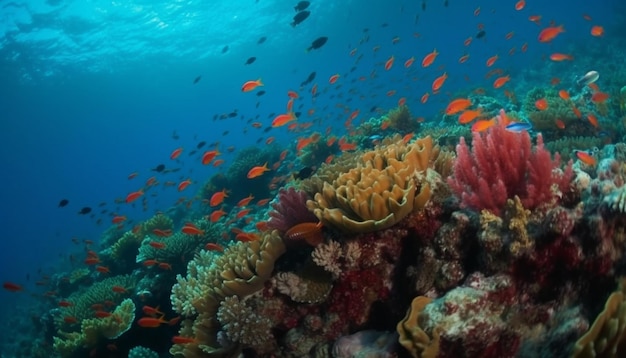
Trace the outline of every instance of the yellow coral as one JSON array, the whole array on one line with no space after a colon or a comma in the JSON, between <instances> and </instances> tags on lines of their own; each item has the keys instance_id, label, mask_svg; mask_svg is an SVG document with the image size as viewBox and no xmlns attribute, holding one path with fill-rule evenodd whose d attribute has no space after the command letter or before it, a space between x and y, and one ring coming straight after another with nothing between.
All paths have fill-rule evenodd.
<instances>
[{"instance_id":1,"label":"yellow coral","mask_svg":"<svg viewBox=\"0 0 626 358\"><path fill-rule=\"evenodd\" d=\"M610 295L606 302L604 309L598 316L589 331L578 340L575 345L572 358L610 357L624 357L623 352L618 352L618 348L626 342L626 279L622 278L618 289Z\"/></svg>"},{"instance_id":2,"label":"yellow coral","mask_svg":"<svg viewBox=\"0 0 626 358\"><path fill-rule=\"evenodd\" d=\"M362 158L362 163L342 174L330 184L325 181L322 191L315 194L314 200L307 201L308 208L326 224L347 232L370 232L390 227L399 221L411 212L423 208L430 197L430 187L423 175L429 166L433 144L429 136L409 145L399 142L365 153Z\"/></svg>"},{"instance_id":3,"label":"yellow coral","mask_svg":"<svg viewBox=\"0 0 626 358\"><path fill-rule=\"evenodd\" d=\"M273 232L264 234L260 240L249 242L240 242L227 248L222 255L216 258L214 253L201 252L196 258L189 263L187 277L177 276L177 282L172 289L171 299L173 308L178 312L186 316L198 316L193 320L189 319L184 321L180 331L180 335L196 338L197 343L173 346L169 352L175 356L194 357L206 356L206 353L214 354L224 350L218 346L215 335L217 329L215 316L220 303L225 297L234 296L243 297L253 293L263 288L264 284L271 276L276 259L284 253L285 247L277 230Z\"/></svg>"},{"instance_id":4,"label":"yellow coral","mask_svg":"<svg viewBox=\"0 0 626 358\"><path fill-rule=\"evenodd\" d=\"M435 358L439 351L439 339L440 331L437 329L434 330L432 339L420 326L419 321L420 315L424 309L432 300L424 296L418 296L412 300L411 306L406 315L397 325L397 331L399 334L399 343L410 353L412 357L419 358Z\"/></svg>"}]
</instances>

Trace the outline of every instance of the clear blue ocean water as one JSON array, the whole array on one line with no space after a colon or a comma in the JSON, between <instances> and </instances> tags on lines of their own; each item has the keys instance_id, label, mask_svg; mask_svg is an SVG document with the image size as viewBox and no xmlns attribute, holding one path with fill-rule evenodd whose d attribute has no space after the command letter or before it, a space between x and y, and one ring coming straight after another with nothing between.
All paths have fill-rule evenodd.
<instances>
[{"instance_id":1,"label":"clear blue ocean water","mask_svg":"<svg viewBox=\"0 0 626 358\"><path fill-rule=\"evenodd\" d=\"M587 71L575 62L552 63L546 58L553 52L571 53L576 59L587 56L585 46L624 35L625 4L618 0L528 1L524 9L516 12L513 0L469 1L451 0L423 1L378 0L310 1L311 16L296 27L291 26L296 1L249 0L235 1L125 1L16 0L0 2L0 281L17 282L36 297L46 290L33 284L42 276L70 269L69 254L82 255L82 247L73 243L71 238L98 240L115 213L138 222L175 205L180 196L193 196L213 173L226 170L239 149L264 143L271 135L280 146L293 151L297 138L328 129L339 136L345 134L346 111L360 110L359 120L364 120L395 107L399 97L405 97L413 115L437 122L453 94L481 87L490 88L494 78L485 79L487 58L499 54L497 65L512 77L508 89L521 94L535 85L545 85L555 76L566 82ZM157 187L147 197L147 211L140 205L118 204L114 201L141 187L159 163L180 171L159 175L159 182L190 180L194 183L182 194L173 187ZM275 114L284 113L288 89L300 93L293 109L302 112L299 122L314 122L312 127L300 133L289 132L285 126L264 132ZM201 166L197 156L187 155L201 141L218 142L225 162L221 167ZM0 291L0 320L14 318L14 306L31 300L31 296ZM539 31L550 24L563 25L566 31L549 43L537 42ZM446 71L448 78L440 94L431 94L426 104L420 101L424 93L431 92L431 82ZM433 66L421 68L421 58L436 48L439 54ZM243 94L242 83L261 78L265 86ZM322 48L306 52L314 39L326 35L328 41ZM595 38L588 33L593 25L604 26L605 37ZM599 56L592 61L623 64L623 59ZM185 148L178 161L169 160L170 152L179 147ZM388 72L382 67L391 55L396 62ZM311 84L300 86L313 71L317 75ZM213 120L215 116L236 112L233 118ZM331 86L327 78L340 73L339 81ZM90 215L77 214L84 206L94 209ZM402 63L414 55L415 63L408 69ZM541 16L540 25L528 20L531 15ZM469 61L459 65L458 58L470 53ZM314 82L318 87L315 99L309 93ZM263 123L262 129L251 127L252 120ZM468 37L475 37L469 47L462 44ZM475 38L482 25L486 36ZM256 62L245 66L246 60L254 55ZM68 206L58 207L61 199L69 200ZM139 175L130 181L127 177L135 171ZM225 149L234 145L233 154ZM534 84L536 77L545 82Z\"/></svg>"}]
</instances>

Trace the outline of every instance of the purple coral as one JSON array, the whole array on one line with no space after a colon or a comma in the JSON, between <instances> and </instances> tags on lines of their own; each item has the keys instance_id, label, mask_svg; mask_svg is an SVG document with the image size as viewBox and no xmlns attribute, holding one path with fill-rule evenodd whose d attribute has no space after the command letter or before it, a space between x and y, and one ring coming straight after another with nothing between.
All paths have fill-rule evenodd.
<instances>
[{"instance_id":1,"label":"purple coral","mask_svg":"<svg viewBox=\"0 0 626 358\"><path fill-rule=\"evenodd\" d=\"M309 211L306 205L308 198L306 192L297 190L292 187L280 189L277 198L271 205L273 209L269 213L270 218L268 222L268 228L278 230L282 235L292 227L298 224L308 222L319 222L318 218L313 213Z\"/></svg>"}]
</instances>

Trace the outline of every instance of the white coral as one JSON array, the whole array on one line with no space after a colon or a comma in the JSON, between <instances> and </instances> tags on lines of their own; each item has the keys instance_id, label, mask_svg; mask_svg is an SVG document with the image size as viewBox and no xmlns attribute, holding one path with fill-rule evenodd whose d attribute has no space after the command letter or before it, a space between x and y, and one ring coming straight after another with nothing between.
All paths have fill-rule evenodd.
<instances>
[{"instance_id":1,"label":"white coral","mask_svg":"<svg viewBox=\"0 0 626 358\"><path fill-rule=\"evenodd\" d=\"M333 275L334 278L338 278L341 272L340 263L340 259L342 255L341 246L339 243L333 240L328 241L330 242L318 245L315 249L312 254L312 258L315 263Z\"/></svg>"},{"instance_id":2,"label":"white coral","mask_svg":"<svg viewBox=\"0 0 626 358\"><path fill-rule=\"evenodd\" d=\"M361 249L357 241L349 241L344 248L344 256L346 261L346 265L348 269L358 269L358 261L361 256Z\"/></svg>"},{"instance_id":3,"label":"white coral","mask_svg":"<svg viewBox=\"0 0 626 358\"><path fill-rule=\"evenodd\" d=\"M279 272L273 279L276 287L279 292L290 297L303 297L306 292L306 283L302 282L301 278L295 274L291 272Z\"/></svg>"}]
</instances>

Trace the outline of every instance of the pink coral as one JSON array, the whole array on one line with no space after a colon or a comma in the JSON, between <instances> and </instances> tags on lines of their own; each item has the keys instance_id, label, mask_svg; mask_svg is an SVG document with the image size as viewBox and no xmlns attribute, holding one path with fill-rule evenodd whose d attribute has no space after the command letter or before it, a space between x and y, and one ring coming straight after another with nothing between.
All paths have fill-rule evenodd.
<instances>
[{"instance_id":1,"label":"pink coral","mask_svg":"<svg viewBox=\"0 0 626 358\"><path fill-rule=\"evenodd\" d=\"M553 161L549 152L544 147L541 135L537 135L537 144L533 149L528 132L518 133L507 131L503 122L497 124L484 133L473 132L472 148L471 152L463 137L457 147L457 158L454 165L454 174L448 179L448 183L455 193L460 197L462 206L478 210L487 209L498 215L505 205L507 199L519 196L525 208L532 209L543 203L552 201L558 193L554 192L554 184L563 193L568 192L572 175L571 163L562 173L559 169L560 157L557 153ZM505 114L501 111L501 117Z\"/></svg>"}]
</instances>

